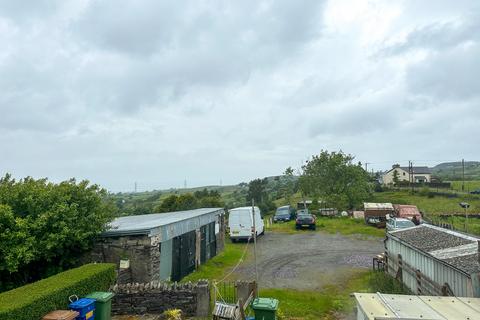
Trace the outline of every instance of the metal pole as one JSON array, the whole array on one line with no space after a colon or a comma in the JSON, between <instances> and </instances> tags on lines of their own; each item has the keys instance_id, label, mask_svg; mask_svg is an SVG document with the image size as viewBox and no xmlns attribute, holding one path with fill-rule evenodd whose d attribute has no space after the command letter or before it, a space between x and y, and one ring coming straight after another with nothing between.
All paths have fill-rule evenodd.
<instances>
[{"instance_id":1,"label":"metal pole","mask_svg":"<svg viewBox=\"0 0 480 320\"><path fill-rule=\"evenodd\" d=\"M466 225L465 223L465 232L468 232L468 216L467 211L468 207L465 207Z\"/></svg>"},{"instance_id":2,"label":"metal pole","mask_svg":"<svg viewBox=\"0 0 480 320\"><path fill-rule=\"evenodd\" d=\"M254 200L252 197L252 208L253 226L253 230L254 248L254 256L255 274L255 281L258 287L258 280L257 263L257 259L256 240L256 223L255 218L256 216L255 211ZM257 292L257 296L258 298L258 294ZM259 290L255 291L258 292L258 291Z\"/></svg>"}]
</instances>

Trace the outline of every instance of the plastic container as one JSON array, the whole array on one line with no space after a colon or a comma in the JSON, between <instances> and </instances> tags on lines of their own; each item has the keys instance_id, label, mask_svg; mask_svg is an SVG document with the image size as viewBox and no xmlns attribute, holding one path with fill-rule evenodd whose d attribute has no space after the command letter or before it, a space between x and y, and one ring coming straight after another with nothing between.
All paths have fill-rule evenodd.
<instances>
[{"instance_id":1,"label":"plastic container","mask_svg":"<svg viewBox=\"0 0 480 320\"><path fill-rule=\"evenodd\" d=\"M73 310L73 311L77 311L79 314L76 319L77 320L94 320L95 318L95 300L93 299L86 298L82 298L72 302L69 304L69 308Z\"/></svg>"},{"instance_id":2,"label":"plastic container","mask_svg":"<svg viewBox=\"0 0 480 320\"><path fill-rule=\"evenodd\" d=\"M78 312L70 310L57 310L49 313L42 318L42 320L72 320L76 318L79 314Z\"/></svg>"},{"instance_id":3,"label":"plastic container","mask_svg":"<svg viewBox=\"0 0 480 320\"><path fill-rule=\"evenodd\" d=\"M276 320L276 314L278 307L279 302L277 299L267 298L256 298L252 303L252 309L254 310L255 316L255 320Z\"/></svg>"},{"instance_id":4,"label":"plastic container","mask_svg":"<svg viewBox=\"0 0 480 320\"><path fill-rule=\"evenodd\" d=\"M98 320L111 320L111 309L112 299L114 296L114 294L110 292L94 292L86 296L86 298L94 299L95 301L95 319Z\"/></svg>"}]
</instances>

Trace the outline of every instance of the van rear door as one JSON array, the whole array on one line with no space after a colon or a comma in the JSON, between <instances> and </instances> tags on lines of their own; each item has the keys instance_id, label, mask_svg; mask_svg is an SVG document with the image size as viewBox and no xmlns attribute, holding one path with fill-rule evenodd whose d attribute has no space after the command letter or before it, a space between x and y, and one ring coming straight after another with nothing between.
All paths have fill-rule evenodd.
<instances>
[{"instance_id":1,"label":"van rear door","mask_svg":"<svg viewBox=\"0 0 480 320\"><path fill-rule=\"evenodd\" d=\"M251 215L251 211L247 209L239 209L237 210L232 210L229 217L230 237L234 239L242 238L243 239L247 239L251 236L252 220Z\"/></svg>"}]
</instances>

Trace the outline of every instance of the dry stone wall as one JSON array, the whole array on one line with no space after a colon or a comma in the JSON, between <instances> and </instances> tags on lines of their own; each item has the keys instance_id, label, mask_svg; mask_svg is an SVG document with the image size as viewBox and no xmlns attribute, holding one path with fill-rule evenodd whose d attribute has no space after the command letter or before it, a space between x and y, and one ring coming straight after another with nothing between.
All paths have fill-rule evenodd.
<instances>
[{"instance_id":1,"label":"dry stone wall","mask_svg":"<svg viewBox=\"0 0 480 320\"><path fill-rule=\"evenodd\" d=\"M169 309L181 309L186 316L207 317L210 303L210 293L208 281L203 280L194 284L190 283L181 284L153 281L148 283L138 284L125 284L115 285L112 289L115 295L112 302L112 313L118 315L146 314L145 313L159 314Z\"/></svg>"}]
</instances>

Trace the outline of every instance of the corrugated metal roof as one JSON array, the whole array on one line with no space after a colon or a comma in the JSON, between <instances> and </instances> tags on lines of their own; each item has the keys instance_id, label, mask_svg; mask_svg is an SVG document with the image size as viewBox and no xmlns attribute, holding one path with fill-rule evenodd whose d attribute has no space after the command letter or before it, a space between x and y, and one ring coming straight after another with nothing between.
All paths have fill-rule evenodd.
<instances>
[{"instance_id":1,"label":"corrugated metal roof","mask_svg":"<svg viewBox=\"0 0 480 320\"><path fill-rule=\"evenodd\" d=\"M192 210L150 214L120 217L115 219L111 222L107 231L102 234L102 236L118 236L144 234L149 235L159 234L161 228L181 223L188 223L181 228L183 232L187 232L194 228L199 227L199 224L205 224L213 220L215 216L224 212L224 209L220 208L202 208ZM168 237L164 235L165 239Z\"/></svg>"},{"instance_id":2,"label":"corrugated metal roof","mask_svg":"<svg viewBox=\"0 0 480 320\"><path fill-rule=\"evenodd\" d=\"M369 203L365 202L364 205L364 209L367 210L392 210L394 209L392 203Z\"/></svg>"},{"instance_id":3,"label":"corrugated metal roof","mask_svg":"<svg viewBox=\"0 0 480 320\"><path fill-rule=\"evenodd\" d=\"M398 239L404 243L418 250L426 253L433 257L446 263L468 274L480 272L480 266L478 252L478 238L468 235L434 226L425 224L423 225L402 230L392 231L387 235Z\"/></svg>"},{"instance_id":4,"label":"corrugated metal roof","mask_svg":"<svg viewBox=\"0 0 480 320\"><path fill-rule=\"evenodd\" d=\"M394 208L397 213L399 217L407 217L420 216L420 213L416 205L404 205L394 204Z\"/></svg>"},{"instance_id":5,"label":"corrugated metal roof","mask_svg":"<svg viewBox=\"0 0 480 320\"><path fill-rule=\"evenodd\" d=\"M467 320L480 319L480 298L467 298L428 296L400 295L373 293L354 293L359 309L357 312L362 312L369 320L380 319L407 319L414 320L418 319L443 320Z\"/></svg>"}]
</instances>

